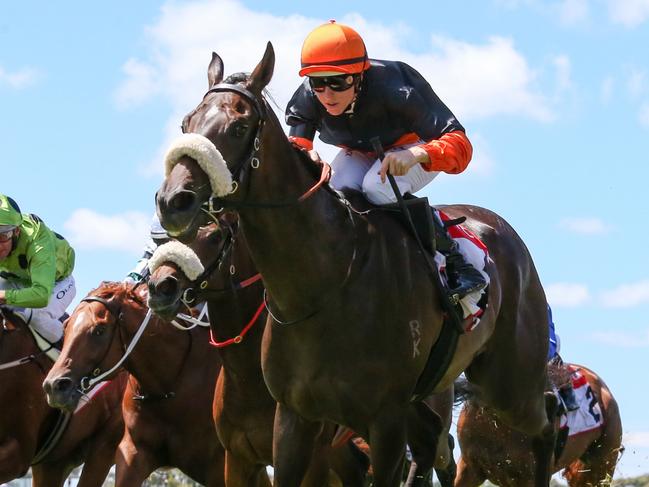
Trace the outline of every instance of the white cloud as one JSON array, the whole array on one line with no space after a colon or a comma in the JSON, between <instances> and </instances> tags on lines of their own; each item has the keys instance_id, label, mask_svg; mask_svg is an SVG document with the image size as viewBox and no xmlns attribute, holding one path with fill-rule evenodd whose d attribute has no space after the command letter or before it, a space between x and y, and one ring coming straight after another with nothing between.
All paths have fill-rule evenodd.
<instances>
[{"instance_id":1,"label":"white cloud","mask_svg":"<svg viewBox=\"0 0 649 487\"><path fill-rule=\"evenodd\" d=\"M511 39L492 37L484 44L472 44L445 37L433 36L430 53L416 55L404 50L400 50L390 57L394 59L401 59L417 67L461 120L481 119L502 115L510 115L547 122L553 120L553 112L550 107L550 100L536 88L538 73L529 66L524 56L516 50Z\"/></svg>"},{"instance_id":2,"label":"white cloud","mask_svg":"<svg viewBox=\"0 0 649 487\"><path fill-rule=\"evenodd\" d=\"M649 280L644 280L633 283L621 285L612 290L601 293L600 302L606 307L619 308L636 306L645 303L649 303Z\"/></svg>"},{"instance_id":3,"label":"white cloud","mask_svg":"<svg viewBox=\"0 0 649 487\"><path fill-rule=\"evenodd\" d=\"M624 445L628 447L645 448L649 447L649 431L636 431L634 432L625 432L623 436L623 441Z\"/></svg>"},{"instance_id":4,"label":"white cloud","mask_svg":"<svg viewBox=\"0 0 649 487\"><path fill-rule=\"evenodd\" d=\"M35 83L38 77L38 72L32 68L24 68L18 71L12 72L5 71L0 65L0 86L5 84L14 89L22 89Z\"/></svg>"},{"instance_id":5,"label":"white cloud","mask_svg":"<svg viewBox=\"0 0 649 487\"><path fill-rule=\"evenodd\" d=\"M640 109L639 116L639 120L641 124L645 127L649 128L649 102L645 102L641 107Z\"/></svg>"},{"instance_id":6,"label":"white cloud","mask_svg":"<svg viewBox=\"0 0 649 487\"><path fill-rule=\"evenodd\" d=\"M490 147L487 138L478 133L469 134L473 148L473 158L466 171L469 174L474 174L480 176L488 176L492 174L496 165L492 155Z\"/></svg>"},{"instance_id":7,"label":"white cloud","mask_svg":"<svg viewBox=\"0 0 649 487\"><path fill-rule=\"evenodd\" d=\"M603 332L596 332L591 335L595 341L613 346L624 348L649 348L649 329L643 333L635 333L617 331Z\"/></svg>"},{"instance_id":8,"label":"white cloud","mask_svg":"<svg viewBox=\"0 0 649 487\"><path fill-rule=\"evenodd\" d=\"M565 218L560 221L559 226L568 231L579 234L588 235L600 235L608 233L610 230L609 226L605 224L600 218L589 217L591 218Z\"/></svg>"},{"instance_id":9,"label":"white cloud","mask_svg":"<svg viewBox=\"0 0 649 487\"><path fill-rule=\"evenodd\" d=\"M646 21L649 17L649 0L607 0L609 14L612 22L620 24L631 28L639 25Z\"/></svg>"},{"instance_id":10,"label":"white cloud","mask_svg":"<svg viewBox=\"0 0 649 487\"><path fill-rule=\"evenodd\" d=\"M590 299L590 294L588 289L585 285L572 283L555 283L545 287L546 298L549 304L553 307L578 307L587 303Z\"/></svg>"},{"instance_id":11,"label":"white cloud","mask_svg":"<svg viewBox=\"0 0 649 487\"><path fill-rule=\"evenodd\" d=\"M556 6L561 23L568 25L573 25L586 20L589 15L589 0L562 0Z\"/></svg>"},{"instance_id":12,"label":"white cloud","mask_svg":"<svg viewBox=\"0 0 649 487\"><path fill-rule=\"evenodd\" d=\"M600 91L600 96L602 103L607 104L609 103L612 97L614 90L615 85L615 81L613 77L609 76L604 79L601 84Z\"/></svg>"},{"instance_id":13,"label":"white cloud","mask_svg":"<svg viewBox=\"0 0 649 487\"><path fill-rule=\"evenodd\" d=\"M75 247L86 249L106 249L122 251L138 254L142 251L146 238L149 232L151 216L140 212L127 212L115 215L103 215L89 209L82 208L76 210L64 224L66 231L66 236Z\"/></svg>"},{"instance_id":14,"label":"white cloud","mask_svg":"<svg viewBox=\"0 0 649 487\"><path fill-rule=\"evenodd\" d=\"M126 108L146 101L154 96L157 92L157 87L155 81L155 70L150 66L140 62L135 59L129 59L122 68L127 78L118 89L115 94L115 101L120 108Z\"/></svg>"},{"instance_id":15,"label":"white cloud","mask_svg":"<svg viewBox=\"0 0 649 487\"><path fill-rule=\"evenodd\" d=\"M270 85L271 93L280 106L279 114L282 119L284 107L300 81L298 74L300 48L307 33L326 19L310 18L298 15L280 16L254 11L235 0L198 0L189 2L168 2L162 7L159 19L145 31L149 54L143 59L129 59L123 66L125 79L115 92L116 103L125 108L150 100L153 95L165 97L173 108L169 124L175 134L183 116L198 103L207 87L206 71L213 49L224 59L226 73L251 70L261 58L267 41L272 40L276 55L275 74ZM429 47L414 53L405 46L408 29L402 25L386 25L367 20L359 15L352 14L339 18L340 22L352 25L364 36L370 55L380 59L400 59L418 68L461 121L506 115L544 121L552 120L555 108L538 83L539 76L543 69L554 72L556 66L549 64L534 70L510 38L492 37L481 43L469 43L442 36L432 36ZM246 36L241 35L240 24L246 18Z\"/></svg>"},{"instance_id":16,"label":"white cloud","mask_svg":"<svg viewBox=\"0 0 649 487\"><path fill-rule=\"evenodd\" d=\"M647 76L647 72L645 69L641 69L635 68L631 72L627 81L627 88L631 96L635 98L642 96L647 92L648 82Z\"/></svg>"},{"instance_id":17,"label":"white cloud","mask_svg":"<svg viewBox=\"0 0 649 487\"><path fill-rule=\"evenodd\" d=\"M554 58L553 62L555 66L556 70L556 81L557 87L559 91L563 91L572 88L571 69L571 64L570 60L567 56L563 55L559 55Z\"/></svg>"}]
</instances>

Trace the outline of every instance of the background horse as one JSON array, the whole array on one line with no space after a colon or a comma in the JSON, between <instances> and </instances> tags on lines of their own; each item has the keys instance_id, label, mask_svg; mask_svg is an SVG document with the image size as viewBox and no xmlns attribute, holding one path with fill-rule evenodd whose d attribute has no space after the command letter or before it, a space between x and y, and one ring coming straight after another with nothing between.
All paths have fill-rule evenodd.
<instances>
[{"instance_id":1,"label":"background horse","mask_svg":"<svg viewBox=\"0 0 649 487\"><path fill-rule=\"evenodd\" d=\"M53 363L39 349L32 334L22 320L7 309L0 308L0 402L2 409L0 416L0 483L8 482L25 474L54 428L60 413L48 407L41 383ZM32 466L33 485L37 487L50 486L62 486L69 473L77 466L84 462L82 473L78 485L82 487L101 486L113 462L115 451L123 432L123 424L120 406L126 376L122 374L104 388L88 403L73 416L60 439L55 443L53 449L38 463Z\"/></svg>"},{"instance_id":2,"label":"background horse","mask_svg":"<svg viewBox=\"0 0 649 487\"><path fill-rule=\"evenodd\" d=\"M149 304L152 310L166 318L174 317L185 305L183 297L191 296L192 304L207 300L213 339L218 345L223 363L214 398L214 421L220 438L226 449L226 482L228 487L249 486L252 481L265 473L265 465L272 465L272 445L273 425L276 403L270 395L262 377L260 348L266 313L263 301L263 285L246 248L245 237L237 230L238 220L235 214L223 214L217 223L201 228L191 248L206 270L196 278L190 279L179 263L178 253L161 246L150 262L152 273L149 279ZM345 486L363 486L369 461L350 443L331 451L332 427L322 431L318 447L314 449L308 474L302 485L317 486L326 484L329 467L333 468Z\"/></svg>"},{"instance_id":3,"label":"background horse","mask_svg":"<svg viewBox=\"0 0 649 487\"><path fill-rule=\"evenodd\" d=\"M214 349L209 346L207 330L198 328L183 332L153 317L123 365L131 374L123 402L123 411L126 428L116 459L116 486L139 485L158 467L175 466L195 480L206 486L223 486L224 452L215 433L210 413L215 381L220 368L220 361ZM82 300L71 316L66 327L64 348L44 383L50 402L58 408L73 409L79 400L84 379L98 375L118 362L143 322L148 312L146 286L134 288L122 283L104 283Z\"/></svg>"},{"instance_id":4,"label":"background horse","mask_svg":"<svg viewBox=\"0 0 649 487\"><path fill-rule=\"evenodd\" d=\"M262 360L265 381L278 404L275 420L274 443L275 483L279 486L294 486L305 471L314 440L324 421L347 425L369 442L376 486L399 486L410 418L424 412L422 404L410 402L444 319L440 292L430 275L417 244L396 219L382 211L354 212L352 204L321 185L318 168L306 155L293 148L261 93L271 79L275 61L271 44L251 75L233 75L223 83L223 61L215 54L207 72L211 88L196 109L183 120L185 135L172 146L167 157L167 175L156 197L161 223L171 235L187 242L194 238L202 212L225 206L237 210L255 267L263 274L272 318L263 339ZM468 216L466 226L484 240L492 257L486 269L490 276L489 306L476 329L461 336L451 363L435 390L446 390L464 369L484 399L506 423L532 436L537 468L535 486L547 486L554 433L544 398L547 327L546 299L528 250L513 229L500 216L482 208L460 205L445 208L450 217ZM359 207L362 201L356 197L351 202Z\"/></svg>"},{"instance_id":5,"label":"background horse","mask_svg":"<svg viewBox=\"0 0 649 487\"><path fill-rule=\"evenodd\" d=\"M522 487L530 485L534 469L534 459L528 453L530 438L509 428L490 411L469 398L459 416L457 433L462 452L455 487L478 487L486 480L503 487ZM603 417L603 424L598 428L568 437L559 458L554 458L552 471L557 472L564 469L563 474L571 487L590 487L610 485L621 448L622 426L617 402L602 379L589 369L574 365L585 377L600 407Z\"/></svg>"}]
</instances>

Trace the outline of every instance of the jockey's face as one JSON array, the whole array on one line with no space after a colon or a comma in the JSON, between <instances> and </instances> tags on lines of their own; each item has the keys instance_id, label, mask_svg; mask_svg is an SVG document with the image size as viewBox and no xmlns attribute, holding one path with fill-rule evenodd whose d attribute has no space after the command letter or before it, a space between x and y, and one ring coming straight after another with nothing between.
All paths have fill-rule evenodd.
<instances>
[{"instance_id":1,"label":"jockey's face","mask_svg":"<svg viewBox=\"0 0 649 487\"><path fill-rule=\"evenodd\" d=\"M335 91L326 85L323 91L314 91L315 94L320 103L324 106L328 113L333 116L338 116L345 112L354 99L355 95L355 88L353 85L346 90L342 91Z\"/></svg>"},{"instance_id":2,"label":"jockey's face","mask_svg":"<svg viewBox=\"0 0 649 487\"><path fill-rule=\"evenodd\" d=\"M12 230L12 235L7 238L0 238L0 261L5 259L9 255L13 249L13 235L17 236L19 233L19 229Z\"/></svg>"}]
</instances>

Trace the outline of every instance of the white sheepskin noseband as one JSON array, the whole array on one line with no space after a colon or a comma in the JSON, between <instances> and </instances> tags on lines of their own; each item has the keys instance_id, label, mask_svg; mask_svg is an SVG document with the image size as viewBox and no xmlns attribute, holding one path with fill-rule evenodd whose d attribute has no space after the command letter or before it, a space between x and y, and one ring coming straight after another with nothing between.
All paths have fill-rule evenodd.
<instances>
[{"instance_id":1,"label":"white sheepskin noseband","mask_svg":"<svg viewBox=\"0 0 649 487\"><path fill-rule=\"evenodd\" d=\"M198 278L204 271L204 267L198 257L192 249L185 245L177 241L170 241L158 247L148 262L148 267L151 273L152 273L165 262L174 262L185 274L192 281Z\"/></svg>"},{"instance_id":2,"label":"white sheepskin noseband","mask_svg":"<svg viewBox=\"0 0 649 487\"><path fill-rule=\"evenodd\" d=\"M218 197L228 195L232 189L232 176L223 157L220 152L209 139L199 134L191 133L182 135L173 141L166 154L165 159L165 176L168 176L173 168L183 156L187 156L195 160L203 171L208 175L213 195Z\"/></svg>"}]
</instances>

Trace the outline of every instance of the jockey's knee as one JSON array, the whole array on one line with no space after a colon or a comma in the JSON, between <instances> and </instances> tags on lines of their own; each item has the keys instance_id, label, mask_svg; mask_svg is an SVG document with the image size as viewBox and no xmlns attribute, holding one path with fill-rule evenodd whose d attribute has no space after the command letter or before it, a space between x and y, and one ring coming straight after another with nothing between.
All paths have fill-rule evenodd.
<instances>
[{"instance_id":1,"label":"jockey's knee","mask_svg":"<svg viewBox=\"0 0 649 487\"><path fill-rule=\"evenodd\" d=\"M32 317L31 326L44 338L51 343L56 343L63 337L63 323L58 319L53 317L48 313L43 310L34 310Z\"/></svg>"},{"instance_id":2,"label":"jockey's knee","mask_svg":"<svg viewBox=\"0 0 649 487\"><path fill-rule=\"evenodd\" d=\"M369 172L365 177L362 184L362 190L367 200L376 205L383 205L396 202L396 196L391 186L387 180L386 183L382 183L378 174L374 175Z\"/></svg>"}]
</instances>

